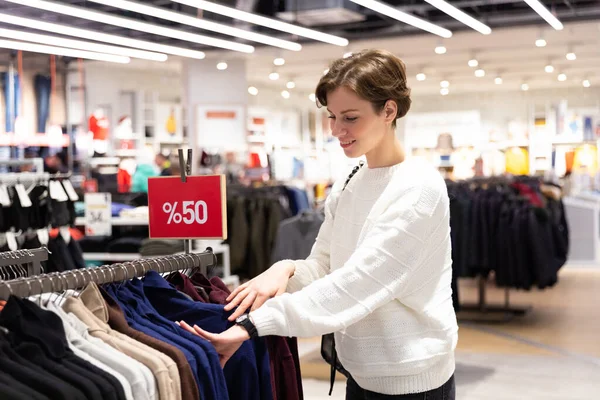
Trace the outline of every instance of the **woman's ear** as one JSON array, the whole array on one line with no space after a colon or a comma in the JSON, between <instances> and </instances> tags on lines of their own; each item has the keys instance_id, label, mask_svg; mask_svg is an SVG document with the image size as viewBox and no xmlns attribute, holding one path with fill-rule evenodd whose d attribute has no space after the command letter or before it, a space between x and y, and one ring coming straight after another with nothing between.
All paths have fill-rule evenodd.
<instances>
[{"instance_id":1,"label":"woman's ear","mask_svg":"<svg viewBox=\"0 0 600 400\"><path fill-rule=\"evenodd\" d=\"M395 120L397 115L398 109L397 103L393 100L388 100L385 104L383 109L384 113L385 120L386 122L391 123Z\"/></svg>"}]
</instances>

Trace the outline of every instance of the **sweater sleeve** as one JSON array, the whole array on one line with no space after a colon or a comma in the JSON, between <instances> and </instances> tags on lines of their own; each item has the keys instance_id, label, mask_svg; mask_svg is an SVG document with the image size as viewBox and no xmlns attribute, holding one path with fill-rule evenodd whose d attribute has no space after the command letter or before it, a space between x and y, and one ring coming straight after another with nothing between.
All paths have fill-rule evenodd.
<instances>
[{"instance_id":1,"label":"sweater sleeve","mask_svg":"<svg viewBox=\"0 0 600 400\"><path fill-rule=\"evenodd\" d=\"M374 221L366 221L372 228L342 267L314 282L302 290L293 294L288 293L270 300L259 309L249 314L261 337L268 335L311 337L342 330L359 321L376 309L404 295L413 297L415 291L433 276L441 274L444 266L428 265L426 261L431 254L441 250L434 245L449 233L449 215L447 195L436 183L429 185L418 184L403 190L396 200Z\"/></svg>"},{"instance_id":2,"label":"sweater sleeve","mask_svg":"<svg viewBox=\"0 0 600 400\"><path fill-rule=\"evenodd\" d=\"M313 282L327 275L330 270L330 243L335 211L341 190L338 183L336 183L326 201L325 208L325 217L320 229L314 245L309 256L306 260L296 260L292 261L295 267L295 272L288 282L287 290L290 294L299 291Z\"/></svg>"}]
</instances>

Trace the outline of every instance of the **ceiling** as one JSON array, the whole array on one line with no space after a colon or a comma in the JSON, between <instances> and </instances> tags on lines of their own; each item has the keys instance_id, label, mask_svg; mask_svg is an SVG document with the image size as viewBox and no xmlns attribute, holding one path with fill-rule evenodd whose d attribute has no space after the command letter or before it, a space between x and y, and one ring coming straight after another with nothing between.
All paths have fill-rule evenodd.
<instances>
[{"instance_id":1,"label":"ceiling","mask_svg":"<svg viewBox=\"0 0 600 400\"><path fill-rule=\"evenodd\" d=\"M229 58L247 57L249 84L283 90L288 79L296 81L298 91L310 93L329 62L349 51L376 47L391 50L407 63L412 88L423 93L439 93L441 79L450 81L450 93L465 91L510 90L520 89L522 83L528 83L531 90L559 85L580 85L583 78L600 82L600 0L541 0L566 26L562 31L555 31L522 0L447 0L452 4L494 29L491 35L482 35L438 10L422 0L385 0L387 4L454 31L453 37L442 41L439 37L356 5L348 0L230 0L217 2L274 18L285 19L294 23L301 21L314 29L350 39L350 45L345 48L325 44L230 19L167 0L147 0L142 2L172 11L232 25L302 43L304 48L299 52L286 51L172 22L83 0L54 0L61 3L100 11L171 28L254 45L257 49L252 55L228 51L217 51L206 46L41 10L0 0L1 12L165 44L207 51L207 63ZM475 56L487 75L477 79L466 62ZM435 55L434 48L441 43L447 47L447 54ZM534 42L541 34L547 42L547 47L537 48ZM272 60L280 55L286 59L285 66L275 67ZM274 83L267 77L276 68L282 77ZM549 63L555 65L555 73L544 73L544 66ZM564 57L568 51L576 52L577 60L569 61ZM415 74L424 72L428 78L422 82L416 82ZM567 81L558 83L557 76L560 71L567 75ZM503 85L494 85L494 79L499 73L503 80ZM0 23L1 28L26 29ZM177 57L172 57L173 63L181 62Z\"/></svg>"}]
</instances>

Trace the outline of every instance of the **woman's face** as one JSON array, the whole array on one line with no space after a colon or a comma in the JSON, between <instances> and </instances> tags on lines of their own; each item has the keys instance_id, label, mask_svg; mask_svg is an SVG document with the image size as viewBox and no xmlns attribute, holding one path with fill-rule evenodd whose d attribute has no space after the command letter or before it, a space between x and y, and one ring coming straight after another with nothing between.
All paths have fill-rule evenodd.
<instances>
[{"instance_id":1,"label":"woman's face","mask_svg":"<svg viewBox=\"0 0 600 400\"><path fill-rule=\"evenodd\" d=\"M377 114L370 102L360 97L353 91L345 87L340 87L327 94L327 108L330 120L330 126L333 136L337 138L347 157L354 158L367 154L378 147L391 127L390 119L386 117L387 105L381 113Z\"/></svg>"}]
</instances>

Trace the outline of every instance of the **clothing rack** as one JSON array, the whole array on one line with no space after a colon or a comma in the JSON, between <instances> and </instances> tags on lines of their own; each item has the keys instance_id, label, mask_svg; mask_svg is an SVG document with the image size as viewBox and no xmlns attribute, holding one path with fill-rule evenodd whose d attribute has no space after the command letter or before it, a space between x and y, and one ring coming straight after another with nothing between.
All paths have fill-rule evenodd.
<instances>
[{"instance_id":1,"label":"clothing rack","mask_svg":"<svg viewBox=\"0 0 600 400\"><path fill-rule=\"evenodd\" d=\"M155 271L162 274L182 270L199 268L201 272L206 275L208 267L216 264L216 257L210 247L202 253L192 253L161 257L140 259L132 262L120 263L93 268L71 270L59 273L45 274L6 281L0 281L0 300L7 300L12 295L20 297L28 297L50 292L73 290L84 288L89 283L94 282L99 285L124 281L137 277L143 277L148 271Z\"/></svg>"},{"instance_id":2,"label":"clothing rack","mask_svg":"<svg viewBox=\"0 0 600 400\"><path fill-rule=\"evenodd\" d=\"M32 158L28 159L24 159L18 160L12 159L4 160L0 160L0 165L12 167L13 166L20 166L33 165L38 173L43 172L44 168L44 160L41 158Z\"/></svg>"},{"instance_id":3,"label":"clothing rack","mask_svg":"<svg viewBox=\"0 0 600 400\"><path fill-rule=\"evenodd\" d=\"M0 183L9 184L21 183L24 184L34 184L51 180L52 179L60 180L61 179L68 179L71 177L71 173L63 174L62 173L52 174L45 172L38 173L30 172L20 172L14 173L0 173Z\"/></svg>"},{"instance_id":4,"label":"clothing rack","mask_svg":"<svg viewBox=\"0 0 600 400\"><path fill-rule=\"evenodd\" d=\"M28 250L20 250L4 252L0 252L0 270L12 266L19 265L27 268L26 269L27 277L30 277L40 275L42 272L41 262L48 260L48 250L44 247L41 248Z\"/></svg>"},{"instance_id":5,"label":"clothing rack","mask_svg":"<svg viewBox=\"0 0 600 400\"><path fill-rule=\"evenodd\" d=\"M460 310L458 317L460 321L475 322L486 322L490 323L499 322L507 322L518 316L523 316L531 310L533 306L515 306L510 304L510 288L504 288L504 304L489 304L487 301L487 284L485 276L478 276L478 299L476 303L460 304Z\"/></svg>"}]
</instances>

